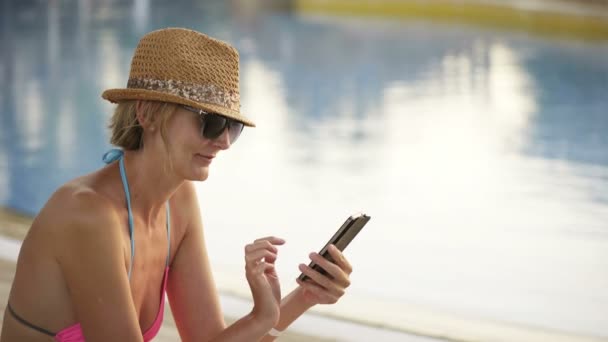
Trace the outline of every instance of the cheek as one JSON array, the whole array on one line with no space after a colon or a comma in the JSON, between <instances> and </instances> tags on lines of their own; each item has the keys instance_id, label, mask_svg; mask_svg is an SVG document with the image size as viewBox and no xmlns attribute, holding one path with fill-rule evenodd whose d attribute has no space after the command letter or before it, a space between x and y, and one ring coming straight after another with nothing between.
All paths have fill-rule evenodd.
<instances>
[{"instance_id":1,"label":"cheek","mask_svg":"<svg viewBox=\"0 0 608 342\"><path fill-rule=\"evenodd\" d=\"M167 140L169 153L174 165L179 166L179 168L188 167L193 160L193 158L196 153L200 153L206 149L205 144L206 141L200 135L200 130L195 127L190 121L189 123L182 125L174 126L167 130Z\"/></svg>"},{"instance_id":2,"label":"cheek","mask_svg":"<svg viewBox=\"0 0 608 342\"><path fill-rule=\"evenodd\" d=\"M180 120L176 120L167 126L167 133L169 142L171 146L180 149L178 150L188 149L199 144L200 142L200 126L197 120L187 120L184 119Z\"/></svg>"}]
</instances>

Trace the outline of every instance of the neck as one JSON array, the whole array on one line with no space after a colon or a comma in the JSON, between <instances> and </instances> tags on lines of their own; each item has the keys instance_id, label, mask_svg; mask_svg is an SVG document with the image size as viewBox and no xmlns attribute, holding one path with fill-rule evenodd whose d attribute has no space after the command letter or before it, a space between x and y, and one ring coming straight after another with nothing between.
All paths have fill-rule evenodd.
<instances>
[{"instance_id":1,"label":"neck","mask_svg":"<svg viewBox=\"0 0 608 342\"><path fill-rule=\"evenodd\" d=\"M171 196L184 181L175 175L169 172L168 168L164 166L165 161L162 154L157 154L142 149L137 151L124 151L124 158L125 169L129 186L131 204L133 215L139 216L146 220L146 225L152 227L162 210L165 210L165 205Z\"/></svg>"}]
</instances>

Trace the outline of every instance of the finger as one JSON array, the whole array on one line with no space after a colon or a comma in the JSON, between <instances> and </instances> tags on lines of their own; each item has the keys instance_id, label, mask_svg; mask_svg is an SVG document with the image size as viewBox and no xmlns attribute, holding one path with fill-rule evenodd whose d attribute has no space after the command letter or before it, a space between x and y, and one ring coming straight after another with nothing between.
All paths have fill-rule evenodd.
<instances>
[{"instance_id":1,"label":"finger","mask_svg":"<svg viewBox=\"0 0 608 342\"><path fill-rule=\"evenodd\" d=\"M314 281L318 285L325 289L334 295L338 296L342 296L344 293L344 287L339 286L335 283L327 276L322 274L310 267L304 264L300 264L299 267L300 271Z\"/></svg>"},{"instance_id":2,"label":"finger","mask_svg":"<svg viewBox=\"0 0 608 342\"><path fill-rule=\"evenodd\" d=\"M307 281L303 281L297 278L297 283L307 291L310 296L316 297L314 299L318 302L324 304L333 304L337 302L340 296L335 296L330 293L325 289L317 284Z\"/></svg>"},{"instance_id":3,"label":"finger","mask_svg":"<svg viewBox=\"0 0 608 342\"><path fill-rule=\"evenodd\" d=\"M250 244L246 245L245 249L245 253L251 252L260 249L266 249L274 252L278 252L278 248L269 241L267 240L260 240Z\"/></svg>"},{"instance_id":4,"label":"finger","mask_svg":"<svg viewBox=\"0 0 608 342\"><path fill-rule=\"evenodd\" d=\"M261 261L265 261L269 263L273 263L275 262L277 257L275 253L272 253L272 252L265 249L259 249L245 255L246 266L247 265L248 265L252 266Z\"/></svg>"},{"instance_id":5,"label":"finger","mask_svg":"<svg viewBox=\"0 0 608 342\"><path fill-rule=\"evenodd\" d=\"M278 279L275 274L274 265L262 262L251 269L246 271L246 277L250 287L254 296L261 295L261 291L269 291L269 279L272 278Z\"/></svg>"},{"instance_id":6,"label":"finger","mask_svg":"<svg viewBox=\"0 0 608 342\"><path fill-rule=\"evenodd\" d=\"M252 267L246 271L246 275L249 277L257 278L259 282L260 281L263 281L264 277L258 277L261 275L270 273L274 272L274 265L269 263L264 262L260 262L260 263Z\"/></svg>"},{"instance_id":7,"label":"finger","mask_svg":"<svg viewBox=\"0 0 608 342\"><path fill-rule=\"evenodd\" d=\"M336 283L340 286L345 288L350 285L350 281L346 272L336 264L331 262L323 257L317 253L310 253L310 257L312 261L313 261L326 271Z\"/></svg>"},{"instance_id":8,"label":"finger","mask_svg":"<svg viewBox=\"0 0 608 342\"><path fill-rule=\"evenodd\" d=\"M254 243L256 243L260 241L267 241L274 245L281 245L285 243L285 240L274 236L269 236L265 237L254 240Z\"/></svg>"},{"instance_id":9,"label":"finger","mask_svg":"<svg viewBox=\"0 0 608 342\"><path fill-rule=\"evenodd\" d=\"M273 264L266 262L261 262L257 265L256 265L253 271L256 275L258 274L269 273L267 272L273 271L275 266Z\"/></svg>"},{"instance_id":10,"label":"finger","mask_svg":"<svg viewBox=\"0 0 608 342\"><path fill-rule=\"evenodd\" d=\"M351 265L345 257L344 255L335 245L331 244L328 249L328 250L330 254L334 260L335 264L336 264L349 275L352 273L352 267Z\"/></svg>"}]
</instances>

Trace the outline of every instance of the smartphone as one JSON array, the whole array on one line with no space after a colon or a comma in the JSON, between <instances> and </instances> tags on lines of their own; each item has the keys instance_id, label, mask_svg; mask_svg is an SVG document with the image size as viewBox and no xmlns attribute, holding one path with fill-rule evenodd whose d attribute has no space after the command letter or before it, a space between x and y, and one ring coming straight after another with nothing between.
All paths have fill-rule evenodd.
<instances>
[{"instance_id":1,"label":"smartphone","mask_svg":"<svg viewBox=\"0 0 608 342\"><path fill-rule=\"evenodd\" d=\"M329 253L328 249L331 244L333 244L342 252L367 223L371 217L361 213L348 217L341 227L336 232L330 240L326 244L319 253L323 257L333 263L334 261ZM314 262L310 262L309 266L322 274L326 275L328 273ZM310 278L309 277L301 273L298 279L304 281Z\"/></svg>"}]
</instances>

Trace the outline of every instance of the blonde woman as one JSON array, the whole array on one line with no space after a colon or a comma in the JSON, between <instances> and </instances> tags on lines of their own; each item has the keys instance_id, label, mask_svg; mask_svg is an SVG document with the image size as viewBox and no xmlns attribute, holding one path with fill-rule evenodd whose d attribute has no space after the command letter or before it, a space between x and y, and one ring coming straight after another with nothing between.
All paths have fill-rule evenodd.
<instances>
[{"instance_id":1,"label":"blonde woman","mask_svg":"<svg viewBox=\"0 0 608 342\"><path fill-rule=\"evenodd\" d=\"M224 321L206 250L200 211L192 181L205 181L214 158L234 144L245 126L255 125L240 113L238 52L228 44L191 30L171 28L151 32L142 38L133 57L127 88L106 90L102 97L118 104L111 120L111 143L121 148L107 152L103 159L108 165L94 172L75 179L60 187L51 197L35 219L22 245L3 323L1 341L151 341L161 327L166 293L182 341L270 341L313 305L335 303L348 287L351 265L337 249L330 249L334 264L313 253L311 258L329 273L325 276L302 264L299 269L313 280L301 284L283 299L274 266L278 249L285 241L276 237L263 237L245 246L245 271L254 302L251 312L227 328Z\"/></svg>"}]
</instances>

